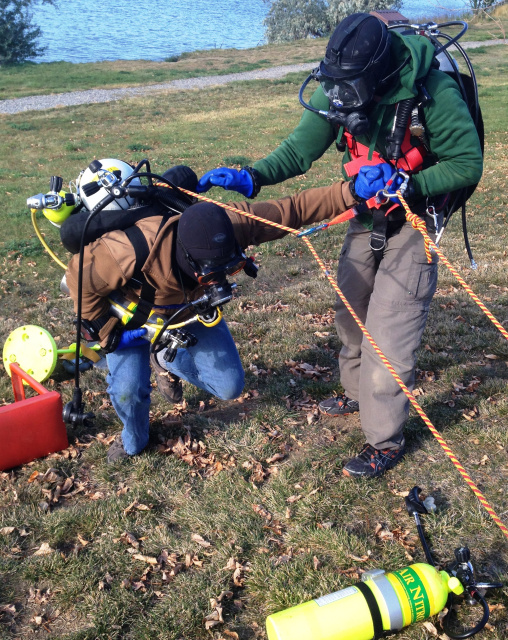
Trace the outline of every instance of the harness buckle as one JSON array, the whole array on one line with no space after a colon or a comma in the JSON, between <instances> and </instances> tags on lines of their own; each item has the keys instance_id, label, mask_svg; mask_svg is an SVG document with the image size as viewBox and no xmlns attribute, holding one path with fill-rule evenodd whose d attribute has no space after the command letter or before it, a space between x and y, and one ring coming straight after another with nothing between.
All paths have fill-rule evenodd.
<instances>
[{"instance_id":1,"label":"harness buckle","mask_svg":"<svg viewBox=\"0 0 508 640\"><path fill-rule=\"evenodd\" d=\"M386 235L373 231L369 237L369 247L374 251L383 251L386 246Z\"/></svg>"}]
</instances>

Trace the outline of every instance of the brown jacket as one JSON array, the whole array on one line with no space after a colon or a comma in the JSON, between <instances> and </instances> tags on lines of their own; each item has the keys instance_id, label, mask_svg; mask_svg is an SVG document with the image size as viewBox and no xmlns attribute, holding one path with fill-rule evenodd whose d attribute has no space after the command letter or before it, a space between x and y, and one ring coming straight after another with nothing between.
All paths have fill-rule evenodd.
<instances>
[{"instance_id":1,"label":"brown jacket","mask_svg":"<svg viewBox=\"0 0 508 640\"><path fill-rule=\"evenodd\" d=\"M108 233L85 247L83 271L82 306L83 319L93 320L108 314L110 305L106 297L114 291L122 290L133 300L137 299L133 292L125 289L134 272L135 264L135 252L125 233L119 229ZM285 198L253 203L248 202L230 203L233 207L296 230L305 225L332 219L355 204L347 183L340 181L328 187L313 188ZM188 299L197 299L203 294L202 288L198 287L191 292L183 292L172 266L172 253L179 215L169 219L158 233L162 216L147 217L136 223L147 240L150 252L142 270L147 280L156 290L155 305L167 305L184 303L186 294ZM227 211L234 227L236 239L242 249L286 236L284 231L233 212ZM68 264L66 279L76 309L79 255L75 255ZM102 343L117 322L117 318L111 318L100 333Z\"/></svg>"}]
</instances>

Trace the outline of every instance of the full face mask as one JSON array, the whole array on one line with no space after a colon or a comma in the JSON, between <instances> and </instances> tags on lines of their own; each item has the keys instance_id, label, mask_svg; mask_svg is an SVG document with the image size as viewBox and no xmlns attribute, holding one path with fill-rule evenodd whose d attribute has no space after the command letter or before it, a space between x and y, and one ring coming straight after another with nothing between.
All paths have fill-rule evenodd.
<instances>
[{"instance_id":1,"label":"full face mask","mask_svg":"<svg viewBox=\"0 0 508 640\"><path fill-rule=\"evenodd\" d=\"M300 89L299 98L302 106L324 117L334 125L343 126L354 136L364 135L368 131L369 122L366 110L372 102L376 91L382 83L390 62L390 35L386 27L380 20L368 14L358 13L348 17L337 26L328 44L325 57L318 67L313 70ZM303 100L303 91L312 78L318 81L328 99L330 107L328 111L317 110Z\"/></svg>"}]
</instances>

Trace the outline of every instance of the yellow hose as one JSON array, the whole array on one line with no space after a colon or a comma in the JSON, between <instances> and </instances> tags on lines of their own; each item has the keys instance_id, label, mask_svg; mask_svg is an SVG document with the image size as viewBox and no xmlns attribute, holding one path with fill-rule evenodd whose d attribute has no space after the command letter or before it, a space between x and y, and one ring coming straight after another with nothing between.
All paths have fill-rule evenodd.
<instances>
[{"instance_id":1,"label":"yellow hose","mask_svg":"<svg viewBox=\"0 0 508 640\"><path fill-rule=\"evenodd\" d=\"M67 266L63 263L49 247L44 238L38 227L36 218L36 214L37 210L35 209L31 209L31 217L33 226L37 236L44 248L50 256L62 269L66 270Z\"/></svg>"}]
</instances>

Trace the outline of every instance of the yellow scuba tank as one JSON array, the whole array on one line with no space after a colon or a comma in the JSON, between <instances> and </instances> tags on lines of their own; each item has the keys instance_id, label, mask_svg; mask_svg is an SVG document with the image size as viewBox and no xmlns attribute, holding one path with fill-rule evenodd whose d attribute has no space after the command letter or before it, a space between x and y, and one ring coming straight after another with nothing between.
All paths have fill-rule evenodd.
<instances>
[{"instance_id":1,"label":"yellow scuba tank","mask_svg":"<svg viewBox=\"0 0 508 640\"><path fill-rule=\"evenodd\" d=\"M464 589L458 579L425 563L417 563L394 572L386 573L382 569L365 572L360 583L269 616L266 625L269 640L371 640L382 635L384 631L395 631L436 614L444 608L450 591L459 595Z\"/></svg>"}]
</instances>

